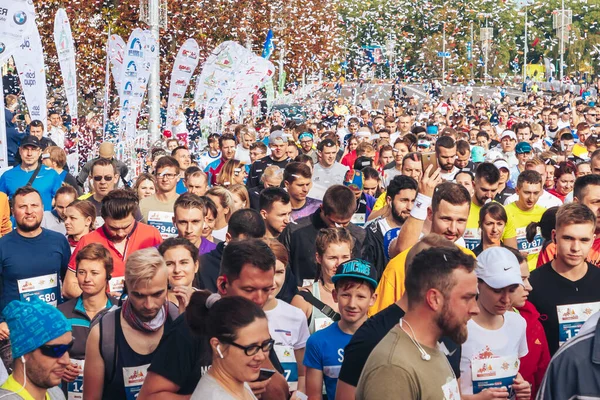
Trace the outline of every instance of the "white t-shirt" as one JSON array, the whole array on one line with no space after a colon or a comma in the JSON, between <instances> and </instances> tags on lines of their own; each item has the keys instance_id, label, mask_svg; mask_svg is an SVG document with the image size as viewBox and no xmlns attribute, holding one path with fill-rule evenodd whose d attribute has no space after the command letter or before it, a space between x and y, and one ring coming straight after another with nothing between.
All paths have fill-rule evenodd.
<instances>
[{"instance_id":1,"label":"white t-shirt","mask_svg":"<svg viewBox=\"0 0 600 400\"><path fill-rule=\"evenodd\" d=\"M204 171L208 165L221 157L221 152L219 151L213 158L208 151L201 153L200 158L198 164L199 168Z\"/></svg>"},{"instance_id":2,"label":"white t-shirt","mask_svg":"<svg viewBox=\"0 0 600 400\"><path fill-rule=\"evenodd\" d=\"M547 209L555 206L559 206L559 207L563 204L560 199L544 190L537 203L536 204ZM518 200L518 194L514 193L505 200L504 205L508 205Z\"/></svg>"},{"instance_id":3,"label":"white t-shirt","mask_svg":"<svg viewBox=\"0 0 600 400\"><path fill-rule=\"evenodd\" d=\"M65 133L62 129L58 127L50 126L49 132L48 133L48 137L56 143L56 145L62 149L64 149L65 145Z\"/></svg>"},{"instance_id":4,"label":"white t-shirt","mask_svg":"<svg viewBox=\"0 0 600 400\"><path fill-rule=\"evenodd\" d=\"M241 162L245 164L251 164L249 149L245 149L242 145L241 142L236 148L236 152L234 158L235 160L239 160Z\"/></svg>"},{"instance_id":5,"label":"white t-shirt","mask_svg":"<svg viewBox=\"0 0 600 400\"><path fill-rule=\"evenodd\" d=\"M228 225L226 225L226 226L222 228L217 230L218 229L213 230L212 233L213 237L220 240L221 241L225 241L226 239L226 234L228 229Z\"/></svg>"},{"instance_id":6,"label":"white t-shirt","mask_svg":"<svg viewBox=\"0 0 600 400\"><path fill-rule=\"evenodd\" d=\"M341 164L342 163L335 162L331 167L327 168L324 167L319 163L314 166L313 177L313 182L320 185L320 186L328 188L336 184L343 184L346 174L349 169L348 167Z\"/></svg>"},{"instance_id":7,"label":"white t-shirt","mask_svg":"<svg viewBox=\"0 0 600 400\"><path fill-rule=\"evenodd\" d=\"M277 306L271 310L265 311L268 320L268 324L270 335L275 341L274 349L282 366L287 381L291 390L297 390L298 376L297 362L294 351L302 349L306 347L306 343L310 335L306 316L300 309L290 305L283 301L277 299Z\"/></svg>"},{"instance_id":8,"label":"white t-shirt","mask_svg":"<svg viewBox=\"0 0 600 400\"><path fill-rule=\"evenodd\" d=\"M454 181L456 174L461 170L456 167L455 167L449 172L442 170L441 169L440 176L444 182L450 181Z\"/></svg>"},{"instance_id":9,"label":"white t-shirt","mask_svg":"<svg viewBox=\"0 0 600 400\"><path fill-rule=\"evenodd\" d=\"M206 399L217 400L234 400L238 399L231 394L222 386L208 373L201 378L192 395L190 400L202 400ZM249 386L245 381L244 387L249 393L251 399L256 399Z\"/></svg>"},{"instance_id":10,"label":"white t-shirt","mask_svg":"<svg viewBox=\"0 0 600 400\"><path fill-rule=\"evenodd\" d=\"M502 327L496 330L490 330L483 328L471 319L467 322L468 339L462 346L462 352L460 364L461 377L460 384L462 394L474 394L474 384L478 386L490 384L503 378L512 385L512 380L518 371L520 363L517 361L528 353L526 337L526 321L519 314L507 311L504 315L504 323Z\"/></svg>"}]
</instances>

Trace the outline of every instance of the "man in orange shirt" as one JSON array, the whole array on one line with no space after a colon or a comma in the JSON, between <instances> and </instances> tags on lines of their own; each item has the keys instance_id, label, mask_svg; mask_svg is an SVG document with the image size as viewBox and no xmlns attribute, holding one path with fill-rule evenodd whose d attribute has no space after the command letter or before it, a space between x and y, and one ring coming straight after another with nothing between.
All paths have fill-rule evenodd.
<instances>
[{"instance_id":1,"label":"man in orange shirt","mask_svg":"<svg viewBox=\"0 0 600 400\"><path fill-rule=\"evenodd\" d=\"M574 186L574 202L578 202L583 204L590 208L595 214L597 218L595 232L595 237L594 242L586 257L586 261L600 268L600 176L595 174L578 177ZM553 260L556 254L556 244L553 242L548 244L544 250L540 254L538 258L537 268Z\"/></svg>"},{"instance_id":2,"label":"man in orange shirt","mask_svg":"<svg viewBox=\"0 0 600 400\"><path fill-rule=\"evenodd\" d=\"M104 224L94 231L82 237L73 252L70 260L63 287L63 296L70 298L75 298L81 294L76 275L76 254L89 243L99 243L108 249L113 258L114 266L112 277L109 282L110 292L117 294L123 290L125 263L127 256L141 249L158 246L162 241L159 231L154 227L135 221L134 214L138 207L137 195L130 191L122 189L117 189L108 193L102 201L101 212Z\"/></svg>"},{"instance_id":3,"label":"man in orange shirt","mask_svg":"<svg viewBox=\"0 0 600 400\"><path fill-rule=\"evenodd\" d=\"M9 204L8 197L4 192L0 192L0 236L4 236L12 231L12 224L10 218L10 208Z\"/></svg>"}]
</instances>

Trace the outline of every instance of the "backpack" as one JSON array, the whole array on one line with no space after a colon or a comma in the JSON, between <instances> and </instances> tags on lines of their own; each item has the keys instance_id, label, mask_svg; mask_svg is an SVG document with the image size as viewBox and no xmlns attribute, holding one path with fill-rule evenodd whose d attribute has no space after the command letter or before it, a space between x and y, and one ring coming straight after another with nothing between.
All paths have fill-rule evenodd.
<instances>
[{"instance_id":1,"label":"backpack","mask_svg":"<svg viewBox=\"0 0 600 400\"><path fill-rule=\"evenodd\" d=\"M116 337L115 333L116 325L116 319L115 321L116 311L121 308L113 305L113 307L95 316L90 325L91 328L99 323L99 346L100 354L104 362L105 381L112 382L114 379L116 371L116 364L118 357L118 346L116 346ZM168 317L172 321L179 316L179 311L177 306L168 301Z\"/></svg>"}]
</instances>

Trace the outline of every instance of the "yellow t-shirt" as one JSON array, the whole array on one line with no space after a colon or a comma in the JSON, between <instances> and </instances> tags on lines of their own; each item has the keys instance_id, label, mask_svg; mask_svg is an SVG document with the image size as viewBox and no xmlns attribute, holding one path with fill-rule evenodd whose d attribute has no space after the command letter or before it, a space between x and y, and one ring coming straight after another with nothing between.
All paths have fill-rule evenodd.
<instances>
[{"instance_id":1,"label":"yellow t-shirt","mask_svg":"<svg viewBox=\"0 0 600 400\"><path fill-rule=\"evenodd\" d=\"M479 214L482 207L471 201L470 210L466 226L463 236L466 246L470 250L472 250L480 244L481 240L481 231L479 227Z\"/></svg>"},{"instance_id":2,"label":"yellow t-shirt","mask_svg":"<svg viewBox=\"0 0 600 400\"><path fill-rule=\"evenodd\" d=\"M377 198L376 202L373 207L372 211L377 211L383 208L386 204L387 192L385 191Z\"/></svg>"},{"instance_id":3,"label":"yellow t-shirt","mask_svg":"<svg viewBox=\"0 0 600 400\"><path fill-rule=\"evenodd\" d=\"M368 311L368 315L371 316L386 308L400 299L405 291L405 267L406 259L411 247L399 254L390 261L386 267L375 292L377 294L377 298L374 304ZM476 257L471 250L460 246L456 246L466 254Z\"/></svg>"},{"instance_id":4,"label":"yellow t-shirt","mask_svg":"<svg viewBox=\"0 0 600 400\"><path fill-rule=\"evenodd\" d=\"M22 387L22 385L15 380L12 374L11 374L6 381L0 388L7 390L14 393L18 392L18 396L19 396L24 400L36 400L27 391L27 390ZM45 399L50 400L50 395L46 392Z\"/></svg>"},{"instance_id":5,"label":"yellow t-shirt","mask_svg":"<svg viewBox=\"0 0 600 400\"><path fill-rule=\"evenodd\" d=\"M530 244L526 239L526 227L532 222L539 222L546 209L536 204L532 210L524 211L518 208L515 201L505 207L508 219L507 224L502 239L516 238L517 242L517 249L522 253L527 255L527 260L530 271L536 268L537 260L543 244L543 239L541 235L541 231L539 227L533 241Z\"/></svg>"}]
</instances>

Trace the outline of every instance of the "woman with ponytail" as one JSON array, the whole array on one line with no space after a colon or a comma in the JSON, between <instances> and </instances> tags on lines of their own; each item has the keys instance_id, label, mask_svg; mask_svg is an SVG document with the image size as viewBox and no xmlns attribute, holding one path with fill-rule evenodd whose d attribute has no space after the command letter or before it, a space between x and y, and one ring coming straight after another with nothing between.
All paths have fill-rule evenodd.
<instances>
[{"instance_id":1,"label":"woman with ponytail","mask_svg":"<svg viewBox=\"0 0 600 400\"><path fill-rule=\"evenodd\" d=\"M237 296L229 296L221 298L219 294L211 294L206 291L199 291L192 295L189 306L186 311L185 316L188 325L194 334L208 338L212 352L212 366L207 373L203 376L191 397L192 400L210 399L217 400L227 400L256 399L248 383L255 381L259 378L261 367L273 347L274 342L269 333L267 320L264 311L250 300Z\"/></svg>"}]
</instances>

